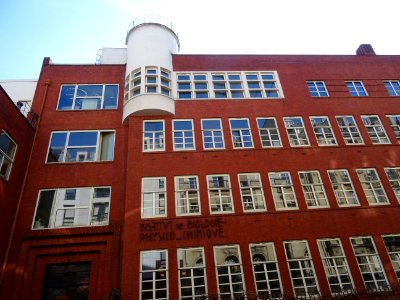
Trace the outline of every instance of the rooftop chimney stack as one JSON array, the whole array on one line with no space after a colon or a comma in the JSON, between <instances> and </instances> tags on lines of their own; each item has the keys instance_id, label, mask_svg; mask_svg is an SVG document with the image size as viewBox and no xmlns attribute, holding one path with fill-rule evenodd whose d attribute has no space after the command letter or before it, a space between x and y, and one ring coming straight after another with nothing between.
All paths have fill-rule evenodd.
<instances>
[{"instance_id":1,"label":"rooftop chimney stack","mask_svg":"<svg viewBox=\"0 0 400 300\"><path fill-rule=\"evenodd\" d=\"M361 44L358 48L356 52L357 55L362 56L369 56L376 55L375 51L374 50L370 44Z\"/></svg>"}]
</instances>

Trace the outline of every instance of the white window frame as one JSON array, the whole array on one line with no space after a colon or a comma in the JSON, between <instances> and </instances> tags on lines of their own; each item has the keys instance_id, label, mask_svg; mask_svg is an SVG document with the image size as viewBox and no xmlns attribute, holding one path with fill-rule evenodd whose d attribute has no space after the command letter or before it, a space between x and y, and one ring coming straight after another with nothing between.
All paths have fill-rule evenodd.
<instances>
[{"instance_id":1,"label":"white window frame","mask_svg":"<svg viewBox=\"0 0 400 300\"><path fill-rule=\"evenodd\" d=\"M248 118L229 118L230 132L231 136L232 146L235 149L250 149L254 148L254 144L252 136L251 128L250 123ZM246 120L247 122L248 127L246 128L232 128L232 126L231 121L235 121L236 120ZM251 137L250 138L251 146L245 146L244 143L245 143L244 138L247 136ZM235 139L233 133L234 131L239 133L239 138L241 139L237 142L235 142ZM244 134L244 131L248 131L249 133L248 135ZM237 146L236 145L237 143L241 145ZM246 141L247 144L249 142L247 141Z\"/></svg>"},{"instance_id":2,"label":"white window frame","mask_svg":"<svg viewBox=\"0 0 400 300\"><path fill-rule=\"evenodd\" d=\"M355 81L347 81L345 82L350 96L353 97L364 97L368 96L367 90L366 89L362 81L357 80ZM361 86L361 88L362 92L361 92L357 89L356 84L360 84ZM362 95L362 93L365 93L365 95ZM353 90L354 90L354 92L350 91ZM353 92L353 96L352 94ZM352 86L349 86L350 85Z\"/></svg>"},{"instance_id":3,"label":"white window frame","mask_svg":"<svg viewBox=\"0 0 400 300\"><path fill-rule=\"evenodd\" d=\"M315 98L320 97L329 97L329 94L326 86L324 81L306 81L306 84L310 93L311 97ZM321 90L320 86L319 88L317 84L322 84L323 86L323 90ZM326 93L326 95L322 95L322 93ZM313 95L314 92L317 95ZM313 90L312 89L312 88L316 90L315 91ZM312 87L310 86L311 84L312 86Z\"/></svg>"},{"instance_id":4,"label":"white window frame","mask_svg":"<svg viewBox=\"0 0 400 300\"><path fill-rule=\"evenodd\" d=\"M389 138L388 137L383 125L378 115L361 115L361 118L365 128L372 143L373 144L389 144L391 143ZM376 118L376 119L379 124L374 124L372 123L370 118ZM381 133L384 135L380 136L380 134Z\"/></svg>"},{"instance_id":5,"label":"white window frame","mask_svg":"<svg viewBox=\"0 0 400 300\"><path fill-rule=\"evenodd\" d=\"M291 147L309 147L310 145L309 139L305 127L304 122L302 117L298 116L295 116L291 117L285 117L283 118L286 130L286 131L289 141ZM292 126L288 127L288 122L292 122L291 119L298 119L302 122L301 123L302 126ZM304 134L305 138L299 138L302 133ZM290 137L295 137L295 139L296 143L293 143L293 139ZM289 133L289 129L294 131L294 133ZM299 142L301 139L302 143ZM303 142L305 141L306 143Z\"/></svg>"},{"instance_id":6,"label":"white window frame","mask_svg":"<svg viewBox=\"0 0 400 300\"><path fill-rule=\"evenodd\" d=\"M397 143L400 144L400 115L386 115L387 118L390 124L391 129L392 127L393 132L396 137Z\"/></svg>"},{"instance_id":7,"label":"white window frame","mask_svg":"<svg viewBox=\"0 0 400 300\"><path fill-rule=\"evenodd\" d=\"M152 273L152 280L151 278L152 286L152 290L145 290L147 291L151 291L153 295L153 299L164 300L168 299L169 284L168 275L168 249L161 249L159 250L148 250L140 252L140 259L139 274L140 278L139 287L139 299L143 299L142 295L144 291L142 290L143 282L143 273ZM157 253L161 254L162 252L165 253L165 268L159 268L151 271L142 269L143 265L143 255L149 253ZM166 297L161 298L156 296L157 290L165 290ZM156 289L156 283L161 281L165 281L165 288ZM162 274L164 274L164 279L157 279L157 275L159 275L159 278L163 277ZM149 298L144 298L147 299Z\"/></svg>"},{"instance_id":8,"label":"white window frame","mask_svg":"<svg viewBox=\"0 0 400 300\"><path fill-rule=\"evenodd\" d=\"M283 243L285 251L286 259L290 275L292 285L295 296L304 296L308 297L314 295L319 295L319 287L310 250L309 249L308 242L305 240L292 240L290 241L284 241ZM302 258L289 258L289 257L286 245L294 244L297 243L304 243L306 247L304 255ZM299 279L303 282L301 286L296 287L294 281L295 279ZM316 281L314 285L308 285L308 280L312 280ZM295 291L298 289L304 289L304 293L299 294ZM293 277L294 272L300 273L301 277ZM315 289L314 293L310 293L309 289L314 287ZM293 268L295 262L298 266L297 268Z\"/></svg>"},{"instance_id":9,"label":"white window frame","mask_svg":"<svg viewBox=\"0 0 400 300\"><path fill-rule=\"evenodd\" d=\"M359 200L356 191L354 187L349 173L347 169L334 169L330 170L327 170L328 176L330 180L332 188L334 192L336 200L337 200L338 206L343 207L359 206ZM336 176L337 172L341 173L345 173L345 177L347 177L348 181L343 180L343 176L339 174L340 177ZM352 196L347 196L349 193L354 195ZM332 176L335 178L333 182ZM354 199L351 203L350 199Z\"/></svg>"},{"instance_id":10,"label":"white window frame","mask_svg":"<svg viewBox=\"0 0 400 300\"><path fill-rule=\"evenodd\" d=\"M361 183L364 194L370 206L371 205L386 205L390 204L389 200L386 194L386 192L382 184L378 174L375 168L364 168L360 169L356 169L356 172L360 182ZM367 175L364 176L367 177L368 176L367 172L373 172L376 177L376 179L366 180L362 180L361 176L363 172ZM386 200L384 201L380 201L379 199L380 195L376 194L380 189L382 192L381 196ZM372 195L372 197L367 195L369 191ZM370 201L371 197L373 201Z\"/></svg>"},{"instance_id":11,"label":"white window frame","mask_svg":"<svg viewBox=\"0 0 400 300\"><path fill-rule=\"evenodd\" d=\"M207 276L204 249L203 247L193 247L189 248L177 248L178 272L179 292L180 298L178 298L184 300L186 299L190 300L207 295ZM192 266L182 266L179 258L183 256L187 257L186 251L197 251L201 252L201 258L193 258L195 261ZM187 296L183 296L183 290L184 288L188 289L189 287L191 290L191 295ZM190 281L190 285L183 287L182 284L182 279ZM198 293L196 288L204 286L204 293ZM193 274L195 270L199 271L200 269L204 276L198 275ZM202 277L204 284L198 284L201 280ZM188 257L189 260L193 257ZM200 259L201 263L198 263Z\"/></svg>"},{"instance_id":12,"label":"white window frame","mask_svg":"<svg viewBox=\"0 0 400 300\"><path fill-rule=\"evenodd\" d=\"M397 244L400 240L400 234L392 234L388 235L382 235L382 239L383 241L389 257L394 271L396 275L397 280L400 282L400 247L399 247L395 250L390 249L390 248L385 239L390 239L390 238L398 240L396 242Z\"/></svg>"},{"instance_id":13,"label":"white window frame","mask_svg":"<svg viewBox=\"0 0 400 300\"><path fill-rule=\"evenodd\" d=\"M351 145L349 146L358 145L363 145L364 141L361 135L357 124L354 117L350 115L344 115L342 116L335 116L336 121L338 125L343 139L346 145ZM338 119L344 119L344 121L345 125L341 125ZM355 125L352 125L348 124L348 119L350 119L350 117L354 124Z\"/></svg>"},{"instance_id":14,"label":"white window frame","mask_svg":"<svg viewBox=\"0 0 400 300\"><path fill-rule=\"evenodd\" d=\"M165 124L164 120L144 120L143 123L143 152L148 152L165 151ZM145 131L146 123L159 123L161 122L162 123L162 127L163 127L162 131ZM162 144L162 147L157 148L156 145L157 138L156 134L161 132L162 134L158 139L158 141L161 137L161 143L159 140L158 145ZM148 144L152 146L151 147L146 149L146 144L147 140L152 142ZM153 136L150 138L146 137L146 134L150 134Z\"/></svg>"},{"instance_id":15,"label":"white window frame","mask_svg":"<svg viewBox=\"0 0 400 300\"><path fill-rule=\"evenodd\" d=\"M207 175L207 186L208 190L209 204L210 214L227 214L234 213L234 206L232 193L232 189L230 181L230 176L227 174L214 174L210 175ZM214 177L226 177L227 180L226 180L228 187L211 187L210 184L210 180ZM218 191L218 204L219 210L215 211L213 211L212 206L211 191ZM229 190L229 202L224 202L224 197L223 199L222 192L224 190ZM231 210L226 210L226 212L223 208L226 203L231 206Z\"/></svg>"},{"instance_id":16,"label":"white window frame","mask_svg":"<svg viewBox=\"0 0 400 300\"><path fill-rule=\"evenodd\" d=\"M196 150L194 124L192 119L173 119L172 122L172 129L173 147L174 151L191 151ZM177 130L175 128L175 123L177 123L178 122L190 122L191 124L191 130L186 130L188 129L182 130L181 129ZM192 133L193 147L190 147L185 144L187 144L186 139L190 139L190 135L188 138L187 133ZM183 137L178 137L182 139L182 143L176 143L175 138L175 134L177 133L181 133ZM182 148L177 147L177 144L182 144Z\"/></svg>"},{"instance_id":17,"label":"white window frame","mask_svg":"<svg viewBox=\"0 0 400 300\"><path fill-rule=\"evenodd\" d=\"M241 199L243 212L247 213L248 212L266 211L267 210L265 200L262 183L260 174L258 173L239 173L238 176L238 183L239 183ZM241 176L250 176L249 185L247 186L242 186L241 183ZM257 177L258 184L254 186L251 182L252 176ZM249 197L251 198L251 202L249 202L251 206L251 208L247 209L246 206L248 202L245 199L245 197ZM256 202L257 197L261 197L262 198L262 202ZM264 207L258 208L256 207L256 203L260 204ZM249 190L249 194L245 194L243 190ZM257 189L261 193L259 194L257 193ZM255 177L253 181L256 179Z\"/></svg>"},{"instance_id":18,"label":"white window frame","mask_svg":"<svg viewBox=\"0 0 400 300\"><path fill-rule=\"evenodd\" d=\"M380 258L375 245L373 238L370 236L356 236L354 237L350 237L350 241L354 254L356 258L358 267L366 289L371 290L378 290L391 288L388 281ZM363 249L361 254L357 254L356 248L354 247L358 245L356 241L361 239L368 239L371 241L370 245L372 246L374 253L366 253ZM376 276L375 276L377 272L372 270L377 270L379 266L380 269L383 276L384 280L377 280ZM373 279L367 282L363 279L365 278L364 274L369 274ZM385 282L384 286L378 286L378 281ZM370 282L372 282L374 286L373 287L366 285Z\"/></svg>"},{"instance_id":19,"label":"white window frame","mask_svg":"<svg viewBox=\"0 0 400 300\"><path fill-rule=\"evenodd\" d=\"M333 295L340 295L350 293L354 290L354 284L349 266L348 265L347 259L342 246L341 240L338 238L326 238L322 239L317 239L317 242L320 254L324 267L325 273L332 296ZM332 241L337 243L336 249L341 251L339 253L332 248L328 249L328 245L325 244L328 242L332 242ZM343 278L347 275L350 282L343 282ZM329 253L328 250L329 250L333 253ZM337 289L334 287L340 287ZM329 280L332 278L333 280Z\"/></svg>"},{"instance_id":20,"label":"white window frame","mask_svg":"<svg viewBox=\"0 0 400 300\"><path fill-rule=\"evenodd\" d=\"M316 139L319 146L337 146L338 144L332 127L329 119L328 116L310 116L310 120L315 136ZM316 119L326 119L327 125L316 125L315 122ZM319 128L321 132L317 132L318 130ZM328 136L331 135L331 137Z\"/></svg>"},{"instance_id":21,"label":"white window frame","mask_svg":"<svg viewBox=\"0 0 400 300\"><path fill-rule=\"evenodd\" d=\"M223 298L226 296L230 297L233 299L240 299L236 296L243 297L246 295L245 281L244 278L240 249L239 245L221 245L213 247L214 251L214 257L216 272L216 280L218 291L218 295ZM225 292L221 291L221 286L219 286L225 282L220 283L219 276L219 268L226 268L228 273L221 273L222 276L228 276L229 281L227 286L229 288L229 292ZM218 264L217 251L219 249L224 249L225 247L226 257L223 264ZM229 249L233 249L232 254L237 252L237 258L239 262L235 263L225 261L230 256L232 256ZM240 277L243 289L237 292L235 290L233 287L234 284L238 284L239 281L236 280ZM240 270L234 270L238 268Z\"/></svg>"},{"instance_id":22,"label":"white window frame","mask_svg":"<svg viewBox=\"0 0 400 300\"><path fill-rule=\"evenodd\" d=\"M306 171L298 171L299 178L306 203L307 207L310 209L325 208L329 208L329 202L325 191L324 184L321 178L319 170L308 170ZM316 174L319 182L307 183L303 182L302 177L301 179L303 173L305 177L309 174L311 175ZM320 191L315 190L319 186ZM325 201L325 205L320 201ZM319 193L322 197L322 198L318 196ZM312 206L310 202L314 203ZM314 178L314 176L311 177Z\"/></svg>"},{"instance_id":23,"label":"white window frame","mask_svg":"<svg viewBox=\"0 0 400 300\"><path fill-rule=\"evenodd\" d=\"M258 128L261 144L263 148L280 148L282 147L282 143L278 126L275 117L257 117L256 120ZM273 128L261 128L259 122L262 120L273 120L275 127ZM271 136L277 136L278 139L273 140ZM276 133L272 132L276 130ZM265 145L269 143L271 144L269 145Z\"/></svg>"},{"instance_id":24,"label":"white window frame","mask_svg":"<svg viewBox=\"0 0 400 300\"><path fill-rule=\"evenodd\" d=\"M5 173L3 176L0 172L0 177L6 180L6 181L9 179L10 175L13 165L18 146L17 144L5 130L0 131L0 135L4 135L14 146L13 147L12 155L10 155L6 153L1 149L0 150L0 169L3 169L3 165L4 165L6 160L8 162L7 169L6 168Z\"/></svg>"},{"instance_id":25,"label":"white window frame","mask_svg":"<svg viewBox=\"0 0 400 300\"><path fill-rule=\"evenodd\" d=\"M394 193L399 203L400 201L400 167L387 167L385 168L384 168L386 175ZM394 174L390 174L393 170Z\"/></svg>"},{"instance_id":26,"label":"white window frame","mask_svg":"<svg viewBox=\"0 0 400 300\"><path fill-rule=\"evenodd\" d=\"M175 201L176 215L178 216L197 215L201 215L200 195L200 191L198 179L198 176L192 175L187 175L183 176L174 176L175 192ZM187 188L182 188L184 189L179 188L180 179L184 181L183 184L187 184L190 186ZM195 183L196 187L191 187L191 179L195 179ZM195 207L197 207L197 212L196 209L192 211L193 202ZM187 212L179 212L180 208ZM190 196L193 192L197 197ZM180 200L184 203L179 206ZM194 202L191 201L194 200Z\"/></svg>"},{"instance_id":27,"label":"white window frame","mask_svg":"<svg viewBox=\"0 0 400 300\"><path fill-rule=\"evenodd\" d=\"M275 207L276 210L298 210L298 205L291 177L290 172L286 171L282 171L280 172L269 172L268 175L270 183L272 193ZM281 179L278 180L286 180L281 178L283 176L289 180L290 184L275 184L275 183L270 176L279 175ZM282 207L278 207L277 203L278 201L282 202ZM288 202L294 203L294 206L288 206ZM285 189L290 189L290 193L286 192ZM292 196L293 200L286 198ZM278 190L280 192L274 192L274 189ZM276 199L279 195L280 199Z\"/></svg>"},{"instance_id":28,"label":"white window frame","mask_svg":"<svg viewBox=\"0 0 400 300\"><path fill-rule=\"evenodd\" d=\"M221 119L215 118L208 118L206 119L201 119L202 140L203 144L203 150L221 150L225 149L225 141L224 136ZM203 122L203 121L218 121L220 126L220 129L204 129ZM210 132L212 136L207 138L211 138L213 147L209 148L206 148L205 144L206 144L205 140L206 136L205 137L205 132ZM222 147L216 147L216 143L217 143L215 140L216 136L215 135L216 132L220 132L221 134L222 143Z\"/></svg>"},{"instance_id":29,"label":"white window frame","mask_svg":"<svg viewBox=\"0 0 400 300\"><path fill-rule=\"evenodd\" d=\"M249 243L249 250L250 258L252 266L254 282L256 289L257 295L261 296L265 296L265 299L282 299L283 293L281 278L279 270L279 266L273 242L266 242L264 243ZM266 286L266 288L262 288L262 284ZM261 260L260 257L264 257L264 260ZM278 283L278 287L276 287L276 283ZM259 279L261 277L264 279Z\"/></svg>"},{"instance_id":30,"label":"white window frame","mask_svg":"<svg viewBox=\"0 0 400 300\"><path fill-rule=\"evenodd\" d=\"M32 230L52 229L61 228L67 228L104 226L109 224L109 217L111 202L111 186L96 186L94 187L73 187L39 190L35 209L35 213L32 224ZM43 221L44 221L38 214L38 210L42 192L48 192L50 191L54 191L50 213L47 228ZM75 203L76 199L71 200L65 199L66 191L69 190L85 190L83 189L90 190L90 195L86 205L77 206ZM75 221L76 213L84 209L87 210L87 221L85 224L69 225L64 225L65 212L73 210L74 223ZM109 204L106 211L105 210L106 219L99 222L93 221L95 209L94 205L101 203ZM108 188L110 192L110 196L106 202L103 198L95 198L95 189L100 189L103 188ZM64 217L61 219L58 218L58 212L64 211ZM60 220L64 222L61 224L56 224ZM63 199L59 198L64 195ZM81 222L84 219L80 219ZM62 207L59 205L63 204ZM79 212L78 217L79 219Z\"/></svg>"},{"instance_id":31,"label":"white window frame","mask_svg":"<svg viewBox=\"0 0 400 300\"><path fill-rule=\"evenodd\" d=\"M385 80L384 83L384 85L390 97L391 96L396 97L396 96L400 96L400 82L397 80ZM396 87L393 85L397 85ZM392 95L391 93L392 91Z\"/></svg>"},{"instance_id":32,"label":"white window frame","mask_svg":"<svg viewBox=\"0 0 400 300\"><path fill-rule=\"evenodd\" d=\"M166 177L144 177L142 178L141 189L141 217L142 219L153 218L166 217L167 215L167 186ZM147 180L162 180L164 181L163 186L164 184L164 188L159 190L154 190L144 191L144 182ZM145 215L144 212L144 194L151 194L152 196L152 214L150 215ZM162 214L156 214L157 208L160 209L159 208L163 206L156 206L156 201L160 201L160 199L156 199L157 194L161 194L162 192L164 195L164 213Z\"/></svg>"}]
</instances>

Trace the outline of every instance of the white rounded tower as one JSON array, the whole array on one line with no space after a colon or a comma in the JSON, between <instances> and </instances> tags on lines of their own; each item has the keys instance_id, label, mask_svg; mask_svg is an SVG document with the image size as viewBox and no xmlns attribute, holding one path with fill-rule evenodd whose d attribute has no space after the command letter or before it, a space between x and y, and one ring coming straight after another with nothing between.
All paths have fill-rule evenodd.
<instances>
[{"instance_id":1,"label":"white rounded tower","mask_svg":"<svg viewBox=\"0 0 400 300\"><path fill-rule=\"evenodd\" d=\"M179 40L177 35L172 29L172 25L166 20L157 16L146 16L134 20L131 25L128 31L126 40L127 50L127 62L126 69L123 119L124 123L130 115L159 115L174 114L175 111L174 100L172 96L172 54L179 52Z\"/></svg>"}]
</instances>

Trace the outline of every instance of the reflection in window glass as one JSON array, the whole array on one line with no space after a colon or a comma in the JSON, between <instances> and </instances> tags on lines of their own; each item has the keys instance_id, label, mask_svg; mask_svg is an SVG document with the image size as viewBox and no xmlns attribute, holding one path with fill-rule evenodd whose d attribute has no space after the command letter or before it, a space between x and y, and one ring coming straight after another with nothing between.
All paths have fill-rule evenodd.
<instances>
[{"instance_id":1,"label":"reflection in window glass","mask_svg":"<svg viewBox=\"0 0 400 300\"><path fill-rule=\"evenodd\" d=\"M230 180L229 175L208 175L207 178L209 197L210 210L212 214L213 213L233 212L233 205L231 189Z\"/></svg>"},{"instance_id":2,"label":"reflection in window glass","mask_svg":"<svg viewBox=\"0 0 400 300\"><path fill-rule=\"evenodd\" d=\"M153 299L164 300L168 299L168 269L167 254L167 250L156 250L152 251L142 251L141 254L140 281L140 300L151 300Z\"/></svg>"},{"instance_id":3,"label":"reflection in window glass","mask_svg":"<svg viewBox=\"0 0 400 300\"><path fill-rule=\"evenodd\" d=\"M363 115L365 116L361 116L362 120L370 138L373 144L389 144L390 142L389 140L378 116L367 116Z\"/></svg>"},{"instance_id":4,"label":"reflection in window glass","mask_svg":"<svg viewBox=\"0 0 400 300\"><path fill-rule=\"evenodd\" d=\"M400 202L400 167L396 167L394 168L385 168L385 172L392 188L395 195L396 195L396 199Z\"/></svg>"},{"instance_id":5,"label":"reflection in window glass","mask_svg":"<svg viewBox=\"0 0 400 300\"><path fill-rule=\"evenodd\" d=\"M265 203L262 186L259 174L255 173L251 173L247 174L238 174L242 201L243 209L245 211L265 210Z\"/></svg>"},{"instance_id":6,"label":"reflection in window glass","mask_svg":"<svg viewBox=\"0 0 400 300\"><path fill-rule=\"evenodd\" d=\"M257 118L257 123L259 131L261 142L263 147L280 147L282 146L278 129L276 122L274 118Z\"/></svg>"},{"instance_id":7,"label":"reflection in window glass","mask_svg":"<svg viewBox=\"0 0 400 300\"><path fill-rule=\"evenodd\" d=\"M8 134L3 131L0 134L0 177L2 177L7 180L9 177L11 170L17 146L16 144L11 138Z\"/></svg>"},{"instance_id":8,"label":"reflection in window glass","mask_svg":"<svg viewBox=\"0 0 400 300\"><path fill-rule=\"evenodd\" d=\"M400 144L400 115L388 115L386 116L395 135L398 143Z\"/></svg>"},{"instance_id":9,"label":"reflection in window glass","mask_svg":"<svg viewBox=\"0 0 400 300\"><path fill-rule=\"evenodd\" d=\"M143 136L143 151L151 151L164 150L164 122L162 121L144 121Z\"/></svg>"},{"instance_id":10,"label":"reflection in window glass","mask_svg":"<svg viewBox=\"0 0 400 300\"><path fill-rule=\"evenodd\" d=\"M375 169L372 168L368 169L356 169L357 174L362 186L365 195L369 204L373 205L380 204L388 204L389 201L384 190L379 177Z\"/></svg>"},{"instance_id":11,"label":"reflection in window glass","mask_svg":"<svg viewBox=\"0 0 400 300\"><path fill-rule=\"evenodd\" d=\"M329 207L323 184L321 180L320 175L318 171L306 171L302 172L299 172L299 177L301 182L302 188L306 202L308 208Z\"/></svg>"},{"instance_id":12,"label":"reflection in window glass","mask_svg":"<svg viewBox=\"0 0 400 300\"><path fill-rule=\"evenodd\" d=\"M397 279L400 283L400 235L388 235L382 237L387 251L389 255L393 269L394 269Z\"/></svg>"},{"instance_id":13,"label":"reflection in window glass","mask_svg":"<svg viewBox=\"0 0 400 300\"><path fill-rule=\"evenodd\" d=\"M221 123L221 119L204 119L200 121L202 125L203 145L204 149L223 149L224 147L224 141Z\"/></svg>"},{"instance_id":14,"label":"reflection in window glass","mask_svg":"<svg viewBox=\"0 0 400 300\"><path fill-rule=\"evenodd\" d=\"M293 187L293 186L289 172L279 172L275 173L268 173L269 178L271 187L276 210L291 209L297 209L297 202Z\"/></svg>"},{"instance_id":15,"label":"reflection in window glass","mask_svg":"<svg viewBox=\"0 0 400 300\"><path fill-rule=\"evenodd\" d=\"M236 148L252 148L253 146L252 138L248 119L231 119L229 120L230 124L231 132L233 147Z\"/></svg>"},{"instance_id":16,"label":"reflection in window glass","mask_svg":"<svg viewBox=\"0 0 400 300\"><path fill-rule=\"evenodd\" d=\"M337 145L336 139L333 133L328 117L310 117L311 122L315 136L317 140L319 146L333 145Z\"/></svg>"},{"instance_id":17,"label":"reflection in window glass","mask_svg":"<svg viewBox=\"0 0 400 300\"><path fill-rule=\"evenodd\" d=\"M292 147L301 146L308 146L310 145L308 139L304 126L303 121L301 117L286 117L285 116L284 121L290 144Z\"/></svg>"},{"instance_id":18,"label":"reflection in window glass","mask_svg":"<svg viewBox=\"0 0 400 300\"><path fill-rule=\"evenodd\" d=\"M192 120L173 120L173 135L174 149L177 150L195 150L193 124Z\"/></svg>"},{"instance_id":19,"label":"reflection in window glass","mask_svg":"<svg viewBox=\"0 0 400 300\"><path fill-rule=\"evenodd\" d=\"M335 196L339 206L345 206L358 205L359 203L356 193L347 170L328 170L328 174L335 194Z\"/></svg>"},{"instance_id":20,"label":"reflection in window glass","mask_svg":"<svg viewBox=\"0 0 400 300\"><path fill-rule=\"evenodd\" d=\"M161 217L166 216L166 190L165 177L161 177L157 178L142 178L142 218L157 217Z\"/></svg>"},{"instance_id":21,"label":"reflection in window glass","mask_svg":"<svg viewBox=\"0 0 400 300\"><path fill-rule=\"evenodd\" d=\"M357 126L353 116L337 116L336 119L339 126L340 131L344 140L347 146L348 145L362 144L364 143Z\"/></svg>"},{"instance_id":22,"label":"reflection in window glass","mask_svg":"<svg viewBox=\"0 0 400 300\"><path fill-rule=\"evenodd\" d=\"M198 180L197 176L184 176L180 177L175 177L175 190L176 212L177 215L183 215L200 214L200 201L198 184Z\"/></svg>"}]
</instances>

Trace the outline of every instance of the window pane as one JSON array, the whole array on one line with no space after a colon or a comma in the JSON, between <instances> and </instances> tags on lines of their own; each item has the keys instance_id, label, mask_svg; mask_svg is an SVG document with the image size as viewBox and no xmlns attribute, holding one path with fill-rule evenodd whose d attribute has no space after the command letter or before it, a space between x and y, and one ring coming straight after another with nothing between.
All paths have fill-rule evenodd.
<instances>
[{"instance_id":1,"label":"window pane","mask_svg":"<svg viewBox=\"0 0 400 300\"><path fill-rule=\"evenodd\" d=\"M65 132L61 132L63 133L53 133L51 138L50 147L47 159L47 162L61 162L63 159L64 152L66 143L67 133Z\"/></svg>"}]
</instances>

